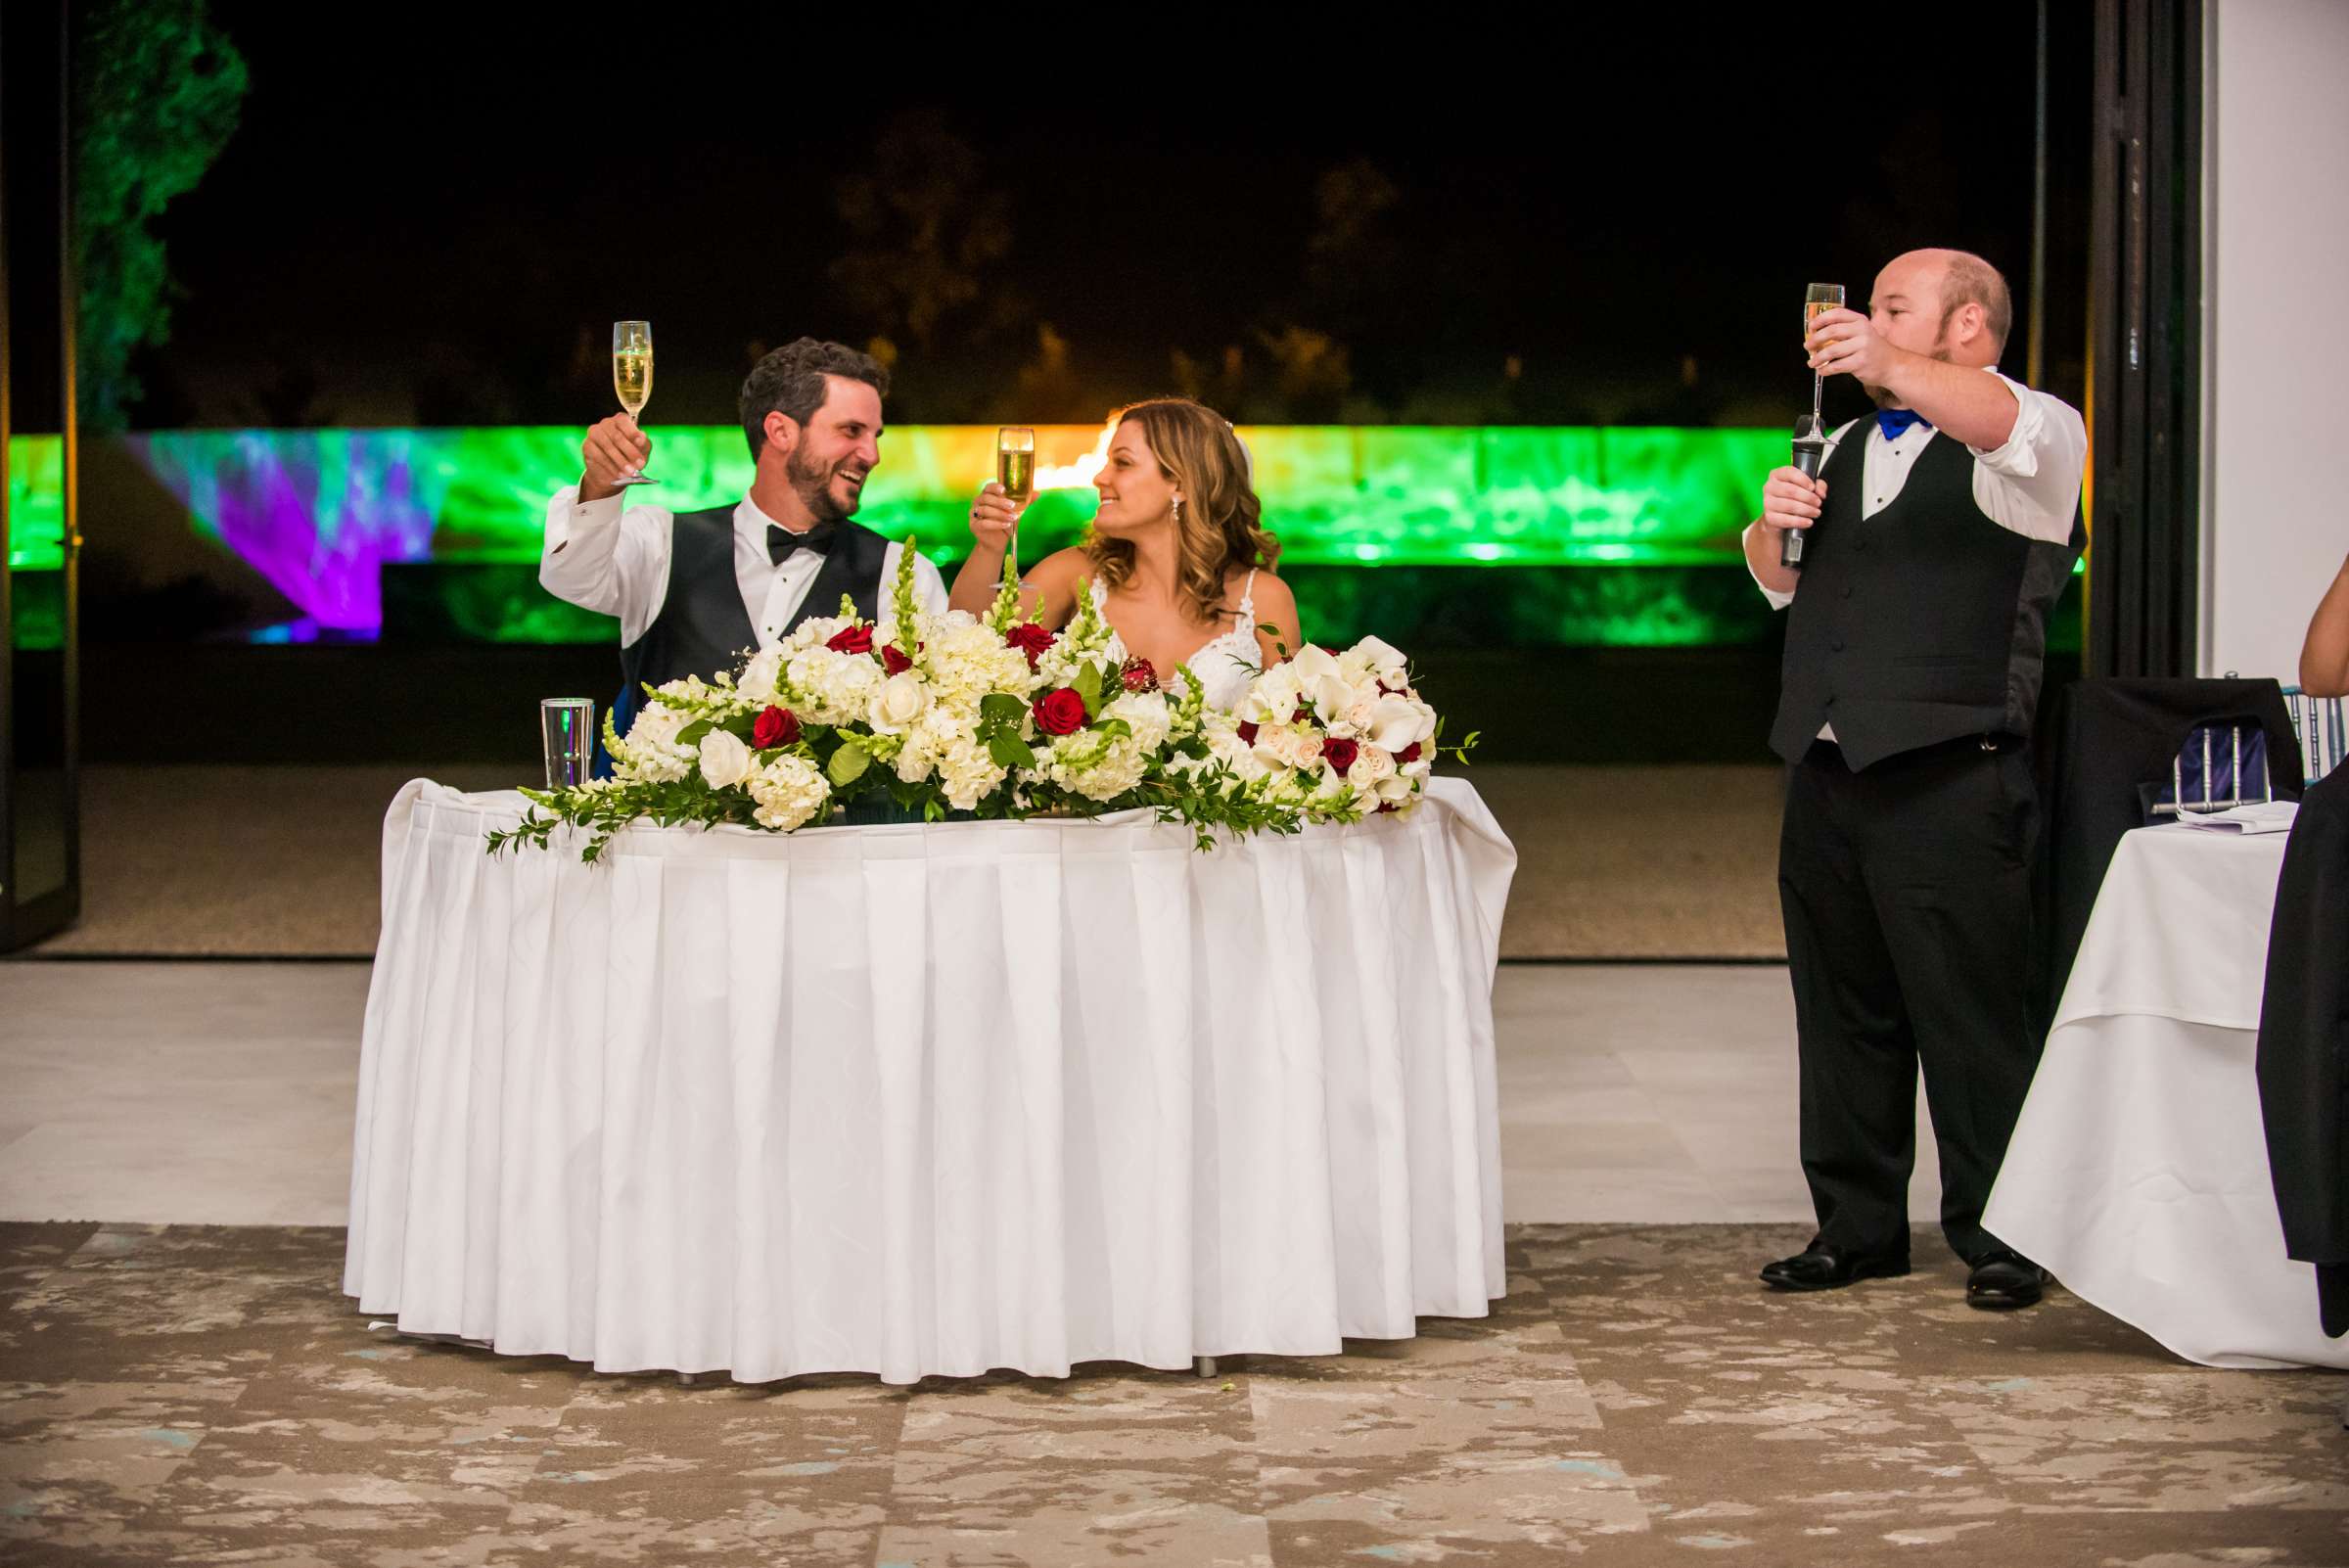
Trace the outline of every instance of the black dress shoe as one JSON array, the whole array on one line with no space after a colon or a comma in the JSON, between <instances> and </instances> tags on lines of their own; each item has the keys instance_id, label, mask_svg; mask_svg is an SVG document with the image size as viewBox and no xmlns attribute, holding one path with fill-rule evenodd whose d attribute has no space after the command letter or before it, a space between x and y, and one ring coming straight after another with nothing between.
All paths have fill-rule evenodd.
<instances>
[{"instance_id":1,"label":"black dress shoe","mask_svg":"<svg viewBox=\"0 0 2349 1568\"><path fill-rule=\"evenodd\" d=\"M1966 1299L1970 1307L1988 1311L2008 1311L2036 1305L2042 1298L2048 1274L2042 1268L2009 1250L2000 1250L1973 1262L1967 1280Z\"/></svg>"},{"instance_id":2,"label":"black dress shoe","mask_svg":"<svg viewBox=\"0 0 2349 1568\"><path fill-rule=\"evenodd\" d=\"M1776 1290L1813 1291L1839 1288L1865 1278L1902 1276L1911 1272L1908 1252L1860 1253L1815 1240L1804 1252L1765 1267L1760 1272L1760 1279Z\"/></svg>"}]
</instances>

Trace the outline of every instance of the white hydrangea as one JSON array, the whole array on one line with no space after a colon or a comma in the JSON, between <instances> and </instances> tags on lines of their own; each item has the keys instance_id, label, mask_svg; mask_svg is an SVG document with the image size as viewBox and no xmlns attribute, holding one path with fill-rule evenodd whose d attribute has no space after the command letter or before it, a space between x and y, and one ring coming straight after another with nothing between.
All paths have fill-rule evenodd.
<instances>
[{"instance_id":1,"label":"white hydrangea","mask_svg":"<svg viewBox=\"0 0 2349 1568\"><path fill-rule=\"evenodd\" d=\"M849 618L831 617L827 618L812 618L801 623L777 645L785 659L797 653L826 644L834 635L854 623Z\"/></svg>"},{"instance_id":2,"label":"white hydrangea","mask_svg":"<svg viewBox=\"0 0 2349 1568\"><path fill-rule=\"evenodd\" d=\"M829 785L811 762L789 753L771 761L750 774L746 784L757 806L753 816L760 826L787 832L804 824L823 808L830 795Z\"/></svg>"},{"instance_id":3,"label":"white hydrangea","mask_svg":"<svg viewBox=\"0 0 2349 1568\"><path fill-rule=\"evenodd\" d=\"M615 757L616 772L629 781L648 783L669 783L684 780L699 762L697 750L678 744L675 736L692 718L687 713L652 701L636 715Z\"/></svg>"},{"instance_id":4,"label":"white hydrangea","mask_svg":"<svg viewBox=\"0 0 2349 1568\"><path fill-rule=\"evenodd\" d=\"M995 762L986 747L967 735L958 735L945 746L939 760L939 772L950 805L954 809L971 810L1002 783L1007 770Z\"/></svg>"},{"instance_id":5,"label":"white hydrangea","mask_svg":"<svg viewBox=\"0 0 2349 1568\"><path fill-rule=\"evenodd\" d=\"M816 645L789 656L784 671L792 690L806 698L806 708L800 715L804 722L837 725L863 721L884 682L883 670L868 656L845 654Z\"/></svg>"},{"instance_id":6,"label":"white hydrangea","mask_svg":"<svg viewBox=\"0 0 2349 1568\"><path fill-rule=\"evenodd\" d=\"M1133 744L1143 752L1154 754L1162 748L1172 728L1173 716L1167 698L1162 692L1129 692L1119 696L1106 705L1104 715L1124 720L1131 727Z\"/></svg>"},{"instance_id":7,"label":"white hydrangea","mask_svg":"<svg viewBox=\"0 0 2349 1568\"><path fill-rule=\"evenodd\" d=\"M991 629L978 623L939 627L925 651L935 702L951 710L975 712L982 698L991 693L1002 692L1025 697L1038 682L1023 652L1003 642Z\"/></svg>"}]
</instances>

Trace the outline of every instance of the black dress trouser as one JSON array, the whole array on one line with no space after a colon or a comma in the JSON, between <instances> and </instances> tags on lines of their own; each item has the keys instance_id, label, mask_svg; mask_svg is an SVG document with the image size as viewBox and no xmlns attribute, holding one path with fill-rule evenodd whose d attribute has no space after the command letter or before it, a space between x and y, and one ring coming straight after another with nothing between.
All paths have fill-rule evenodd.
<instances>
[{"instance_id":1,"label":"black dress trouser","mask_svg":"<svg viewBox=\"0 0 2349 1568\"><path fill-rule=\"evenodd\" d=\"M2030 862L2039 815L2029 757L2011 737L1993 752L1973 737L1887 759L1855 774L1833 742L1819 741L1788 770L1778 878L1797 1015L1801 1088L1801 1153L1823 1243L1866 1253L1907 1251L1907 1189L1913 1162L1915 1084L1920 1063L1941 1171L1943 1231L1969 1264L2001 1246L1979 1222L2035 1068L2039 1046L2028 1018L2031 936Z\"/></svg>"}]
</instances>

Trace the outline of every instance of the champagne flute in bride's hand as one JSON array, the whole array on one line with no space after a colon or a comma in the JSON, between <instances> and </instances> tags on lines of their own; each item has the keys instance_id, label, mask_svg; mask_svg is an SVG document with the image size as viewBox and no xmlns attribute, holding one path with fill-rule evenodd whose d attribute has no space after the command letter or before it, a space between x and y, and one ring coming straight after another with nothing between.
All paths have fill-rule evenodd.
<instances>
[{"instance_id":1,"label":"champagne flute in bride's hand","mask_svg":"<svg viewBox=\"0 0 2349 1568\"><path fill-rule=\"evenodd\" d=\"M620 403L633 421L650 399L653 375L653 346L649 321L636 320L615 322L613 330L613 353L614 383ZM616 483L622 485L655 483L650 477L640 474L619 478Z\"/></svg>"}]
</instances>

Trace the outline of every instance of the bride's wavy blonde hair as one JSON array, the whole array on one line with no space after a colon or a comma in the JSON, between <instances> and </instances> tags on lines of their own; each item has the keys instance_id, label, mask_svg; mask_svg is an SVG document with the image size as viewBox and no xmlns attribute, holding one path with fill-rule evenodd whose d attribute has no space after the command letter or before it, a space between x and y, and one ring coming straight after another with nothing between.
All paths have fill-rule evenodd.
<instances>
[{"instance_id":1,"label":"bride's wavy blonde hair","mask_svg":"<svg viewBox=\"0 0 2349 1568\"><path fill-rule=\"evenodd\" d=\"M1261 503L1252 485L1247 456L1230 425L1209 408L1186 398L1160 398L1135 403L1117 412L1117 424L1138 423L1162 471L1183 496L1176 548L1176 593L1203 624L1228 616L1223 604L1226 577L1234 569L1273 569L1281 549L1276 536L1261 528ZM1137 555L1132 541L1088 532L1083 546L1103 586L1116 589L1131 577Z\"/></svg>"}]
</instances>

